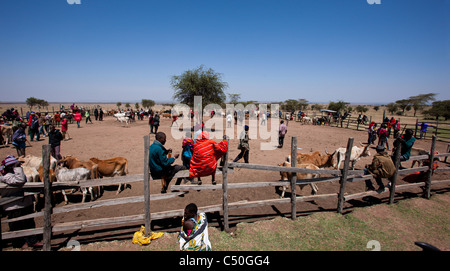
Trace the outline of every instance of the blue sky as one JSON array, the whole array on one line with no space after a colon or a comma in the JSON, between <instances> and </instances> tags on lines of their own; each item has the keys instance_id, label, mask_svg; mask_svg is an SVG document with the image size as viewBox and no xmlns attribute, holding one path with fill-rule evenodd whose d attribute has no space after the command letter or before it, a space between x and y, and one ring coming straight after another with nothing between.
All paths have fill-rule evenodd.
<instances>
[{"instance_id":1,"label":"blue sky","mask_svg":"<svg viewBox=\"0 0 450 271\"><path fill-rule=\"evenodd\" d=\"M129 102L150 99L161 101L171 101L174 91L170 85L170 77L203 65L220 73L229 86L225 92L241 94L242 100L277 101L302 98L312 102L344 101L354 103L388 103L415 95L433 92L438 100L450 99L450 0L381 0L381 4L369 5L366 0L282 0L278 1L250 0L176 0L166 1L136 0L81 0L81 4L69 5L66 0L1 0L0 8L0 101L23 101L32 96L50 101L79 102Z\"/></svg>"}]
</instances>

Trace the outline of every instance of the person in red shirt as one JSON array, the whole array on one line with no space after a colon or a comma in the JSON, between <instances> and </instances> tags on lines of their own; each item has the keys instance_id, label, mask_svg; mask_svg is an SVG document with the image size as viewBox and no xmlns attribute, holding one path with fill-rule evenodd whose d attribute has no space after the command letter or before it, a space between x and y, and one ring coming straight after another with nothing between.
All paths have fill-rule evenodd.
<instances>
[{"instance_id":1,"label":"person in red shirt","mask_svg":"<svg viewBox=\"0 0 450 271\"><path fill-rule=\"evenodd\" d=\"M209 139L209 134L207 131L203 131L197 138L194 148L193 155L190 162L189 178L199 177L199 181L198 184L201 184L200 176L201 177L212 175L212 184L216 184L215 178L215 174L217 166L217 160L221 158L228 150L228 143L225 135L223 140L219 143L218 143L211 139Z\"/></svg>"},{"instance_id":2,"label":"person in red shirt","mask_svg":"<svg viewBox=\"0 0 450 271\"><path fill-rule=\"evenodd\" d=\"M61 124L61 130L63 137L64 140L67 140L71 139L70 134L68 132L68 119L64 117ZM66 138L66 134L67 134L69 138L67 139Z\"/></svg>"}]
</instances>

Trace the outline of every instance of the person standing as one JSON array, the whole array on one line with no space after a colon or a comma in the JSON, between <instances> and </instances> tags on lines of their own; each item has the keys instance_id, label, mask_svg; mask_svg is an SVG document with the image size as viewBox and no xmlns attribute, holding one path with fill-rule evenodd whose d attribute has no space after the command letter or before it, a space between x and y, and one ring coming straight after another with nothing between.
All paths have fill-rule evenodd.
<instances>
[{"instance_id":1,"label":"person standing","mask_svg":"<svg viewBox=\"0 0 450 271\"><path fill-rule=\"evenodd\" d=\"M281 120L279 128L279 143L278 148L282 148L284 143L284 139L287 132L287 127L284 123L284 120Z\"/></svg>"},{"instance_id":2,"label":"person standing","mask_svg":"<svg viewBox=\"0 0 450 271\"><path fill-rule=\"evenodd\" d=\"M231 128L232 118L232 116L230 112L229 111L226 117L227 124L227 128Z\"/></svg>"},{"instance_id":3,"label":"person standing","mask_svg":"<svg viewBox=\"0 0 450 271\"><path fill-rule=\"evenodd\" d=\"M425 123L425 122L420 123L422 124L418 124L416 125L420 126L420 138L418 139L422 139L426 133L429 126L430 127L436 127L431 125Z\"/></svg>"},{"instance_id":4,"label":"person standing","mask_svg":"<svg viewBox=\"0 0 450 271\"><path fill-rule=\"evenodd\" d=\"M63 136L60 131L56 129L54 125L50 125L50 130L48 134L49 138L49 143L51 146L51 154L58 162L61 158L62 160L62 157L60 153L60 148L61 140L65 139L63 137Z\"/></svg>"},{"instance_id":5,"label":"person standing","mask_svg":"<svg viewBox=\"0 0 450 271\"><path fill-rule=\"evenodd\" d=\"M88 121L92 124L91 117L90 119L90 114L89 110L86 110L85 113L86 122L85 122L87 125Z\"/></svg>"},{"instance_id":6,"label":"person standing","mask_svg":"<svg viewBox=\"0 0 450 271\"><path fill-rule=\"evenodd\" d=\"M42 113L37 113L38 120L39 126L39 135L42 134L44 138L45 136L46 138L46 134L44 130L45 120L45 116L43 115L40 114Z\"/></svg>"},{"instance_id":7,"label":"person standing","mask_svg":"<svg viewBox=\"0 0 450 271\"><path fill-rule=\"evenodd\" d=\"M21 156L25 157L26 139L25 128L26 130L26 125L25 123L21 123L19 126L19 127L14 133L12 137L12 143L15 147L17 152L18 157L22 157Z\"/></svg>"},{"instance_id":8,"label":"person standing","mask_svg":"<svg viewBox=\"0 0 450 271\"><path fill-rule=\"evenodd\" d=\"M150 130L150 134L154 134L153 129L154 131L154 113L151 111L149 114L149 120Z\"/></svg>"},{"instance_id":9,"label":"person standing","mask_svg":"<svg viewBox=\"0 0 450 271\"><path fill-rule=\"evenodd\" d=\"M378 132L379 141L378 142L378 146L384 146L385 143L386 145L386 149L389 150L388 139L388 133L386 129L386 125L387 124L383 123L380 128L377 132Z\"/></svg>"},{"instance_id":10,"label":"person standing","mask_svg":"<svg viewBox=\"0 0 450 271\"><path fill-rule=\"evenodd\" d=\"M94 111L94 116L96 121L98 121L99 113L97 108L95 108Z\"/></svg>"},{"instance_id":11,"label":"person standing","mask_svg":"<svg viewBox=\"0 0 450 271\"><path fill-rule=\"evenodd\" d=\"M160 117L158 113L156 113L153 119L153 126L155 129L154 133L156 133L154 134L158 133L158 128L160 124Z\"/></svg>"},{"instance_id":12,"label":"person standing","mask_svg":"<svg viewBox=\"0 0 450 271\"><path fill-rule=\"evenodd\" d=\"M82 119L81 113L78 111L76 111L74 115L74 118L77 123L77 128L80 128L80 123Z\"/></svg>"},{"instance_id":13,"label":"person standing","mask_svg":"<svg viewBox=\"0 0 450 271\"><path fill-rule=\"evenodd\" d=\"M263 112L260 114L261 118L261 125L264 125L265 127L266 123L266 118L267 120L266 114L267 113Z\"/></svg>"},{"instance_id":14,"label":"person standing","mask_svg":"<svg viewBox=\"0 0 450 271\"><path fill-rule=\"evenodd\" d=\"M100 108L99 113L99 121L103 121L103 116L104 112L103 112L102 108Z\"/></svg>"},{"instance_id":15,"label":"person standing","mask_svg":"<svg viewBox=\"0 0 450 271\"><path fill-rule=\"evenodd\" d=\"M61 124L61 129L62 135L64 140L72 139L70 137L70 134L68 132L68 119L64 117ZM67 134L69 138L67 139L66 138L66 134Z\"/></svg>"},{"instance_id":16,"label":"person standing","mask_svg":"<svg viewBox=\"0 0 450 271\"><path fill-rule=\"evenodd\" d=\"M33 141L35 136L36 136L36 140L38 141L40 140L39 129L39 120L38 118L34 112L32 112L30 118L29 122L30 132L30 140Z\"/></svg>"},{"instance_id":17,"label":"person standing","mask_svg":"<svg viewBox=\"0 0 450 271\"><path fill-rule=\"evenodd\" d=\"M375 121L373 121L369 124L368 133L368 142L367 144L369 145L373 144L374 138L375 133L376 125Z\"/></svg>"},{"instance_id":18,"label":"person standing","mask_svg":"<svg viewBox=\"0 0 450 271\"><path fill-rule=\"evenodd\" d=\"M54 116L54 120L57 127L59 127L61 124L61 117L59 112L56 112Z\"/></svg>"},{"instance_id":19,"label":"person standing","mask_svg":"<svg viewBox=\"0 0 450 271\"><path fill-rule=\"evenodd\" d=\"M249 134L248 136L249 126L247 125L245 125L244 130L241 134L240 137L240 142L238 146L238 148L240 151L240 152L233 161L233 162L237 162L238 161L243 157L245 163L249 163Z\"/></svg>"}]
</instances>

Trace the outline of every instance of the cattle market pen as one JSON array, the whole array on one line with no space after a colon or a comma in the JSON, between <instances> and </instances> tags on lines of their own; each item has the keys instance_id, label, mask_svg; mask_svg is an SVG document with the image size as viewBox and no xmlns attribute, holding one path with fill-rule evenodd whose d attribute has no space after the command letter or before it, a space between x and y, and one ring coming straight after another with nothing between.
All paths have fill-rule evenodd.
<instances>
[{"instance_id":1,"label":"cattle market pen","mask_svg":"<svg viewBox=\"0 0 450 271\"><path fill-rule=\"evenodd\" d=\"M337 199L337 213L343 213L345 201L377 194L376 190L352 194L345 194L346 183L372 179L371 175L364 175L363 170L349 170L350 158L350 151L346 153L343 170L331 169L322 169L316 170L300 168L296 168L296 159L291 159L291 167L286 167L266 165L228 162L228 151L224 157L224 165L216 174L223 174L222 187L215 185L171 185L171 193L150 195L150 184L151 178L148 166L148 152L150 144L150 138L147 134L144 138L144 174L140 174L100 179L81 181L77 183L49 183L50 151L49 145L43 145L43 156L44 178L43 183L26 183L23 187L26 193L43 193L45 202L44 211L12 219L1 221L4 223L42 216L44 217L44 227L17 231L9 231L0 234L0 241L20 237L39 234L43 234L44 250L51 250L51 242L52 234L83 229L104 228L117 228L124 225L135 224L145 224L146 234L150 233L150 226L151 220L155 220L183 216L183 209L150 213L150 206L152 201L169 199L179 196L192 190L213 190L222 189L223 195L223 200L222 204L207 206L200 206L199 210L203 212L217 212L222 211L225 231L229 231L228 211L232 209L247 208L280 204L291 204L291 216L294 220L297 215L296 207L297 203L319 199ZM101 200L53 208L51 202L51 191L71 188L107 185L114 185L134 182L144 182L144 195L115 199ZM393 203L396 191L424 186L424 197L431 198L431 185L450 183L450 180L431 181L433 171L429 166L398 170L400 153L396 152L396 164L397 172L393 178L391 187L385 193L389 192L389 203ZM52 224L51 219L52 214L84 210L106 206L136 203L144 202L144 214ZM300 173L314 173L333 176L298 180L293 173L290 181L269 181L253 183L236 183L228 184L228 174L233 173L233 168L242 168L254 170ZM292 193L290 198L283 198L253 201L237 202L228 203L228 190L232 189L285 186L290 185ZM339 180L339 193L305 196L296 196L296 185L321 182L326 182ZM400 185L396 185L397 175L410 173L419 171L427 172L426 182ZM433 136L430 155L413 156L409 160L424 160L450 156L450 152L435 155L436 136ZM297 138L293 136L291 147L291 157L296 157L297 149ZM16 200L21 200L23 197L9 197L0 199L1 206ZM173 178L182 177L187 177L187 171L181 171ZM353 138L349 138L346 150L351 150L353 143ZM10 189L6 184L0 184L0 189ZM436 172L450 170L446 168L433 170Z\"/></svg>"}]
</instances>

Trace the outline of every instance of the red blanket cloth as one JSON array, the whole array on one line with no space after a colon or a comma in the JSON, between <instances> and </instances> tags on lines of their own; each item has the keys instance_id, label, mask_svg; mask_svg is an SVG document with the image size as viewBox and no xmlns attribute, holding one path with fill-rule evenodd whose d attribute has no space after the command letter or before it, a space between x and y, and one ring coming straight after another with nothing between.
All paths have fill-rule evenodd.
<instances>
[{"instance_id":1,"label":"red blanket cloth","mask_svg":"<svg viewBox=\"0 0 450 271\"><path fill-rule=\"evenodd\" d=\"M194 148L193 155L190 162L189 177L191 178L198 177L202 177L212 175L216 170L217 164L217 160L221 158L226 152L228 148L228 142L224 140L218 143L211 139L209 139L209 133L206 131L200 134L197 139Z\"/></svg>"}]
</instances>

